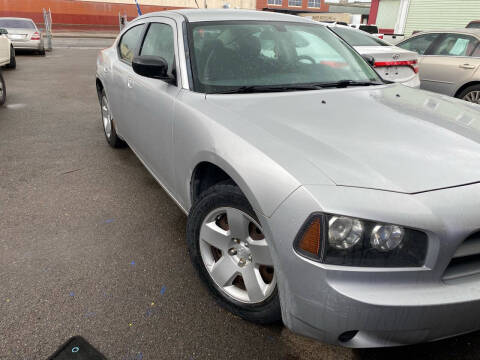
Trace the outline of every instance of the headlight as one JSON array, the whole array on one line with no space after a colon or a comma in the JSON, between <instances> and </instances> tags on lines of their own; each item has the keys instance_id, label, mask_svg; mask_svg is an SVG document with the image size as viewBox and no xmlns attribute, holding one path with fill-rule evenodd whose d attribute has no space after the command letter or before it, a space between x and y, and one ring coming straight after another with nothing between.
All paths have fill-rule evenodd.
<instances>
[{"instance_id":1,"label":"headlight","mask_svg":"<svg viewBox=\"0 0 480 360\"><path fill-rule=\"evenodd\" d=\"M347 217L332 216L329 221L328 237L330 246L331 246L337 249L348 249L356 245L361 238L363 231L363 224L359 220Z\"/></svg>"},{"instance_id":2,"label":"headlight","mask_svg":"<svg viewBox=\"0 0 480 360\"><path fill-rule=\"evenodd\" d=\"M325 264L366 267L418 267L423 266L427 250L428 239L426 233L416 230L402 227L398 225L379 223L372 221L337 215L323 214L314 214L306 222L299 233L295 242L295 249L302 255Z\"/></svg>"},{"instance_id":3,"label":"headlight","mask_svg":"<svg viewBox=\"0 0 480 360\"><path fill-rule=\"evenodd\" d=\"M391 251L398 247L402 245L403 240L404 236L404 230L402 227L395 225L376 225L373 229L371 234L370 241L372 247L380 251L385 251L383 252Z\"/></svg>"}]
</instances>

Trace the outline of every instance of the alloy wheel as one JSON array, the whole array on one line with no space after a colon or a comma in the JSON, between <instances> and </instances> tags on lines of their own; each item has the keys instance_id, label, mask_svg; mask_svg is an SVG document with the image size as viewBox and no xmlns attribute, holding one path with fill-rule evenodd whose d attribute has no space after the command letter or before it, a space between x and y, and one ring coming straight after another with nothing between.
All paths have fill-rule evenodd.
<instances>
[{"instance_id":1,"label":"alloy wheel","mask_svg":"<svg viewBox=\"0 0 480 360\"><path fill-rule=\"evenodd\" d=\"M200 253L204 264L211 278L224 295L237 301L249 304L257 304L266 300L274 291L276 284L275 274L268 244L260 226L253 218L239 209L227 207L214 210L204 219L200 231Z\"/></svg>"},{"instance_id":2,"label":"alloy wheel","mask_svg":"<svg viewBox=\"0 0 480 360\"><path fill-rule=\"evenodd\" d=\"M480 90L475 90L467 93L462 99L473 103L480 104Z\"/></svg>"}]
</instances>

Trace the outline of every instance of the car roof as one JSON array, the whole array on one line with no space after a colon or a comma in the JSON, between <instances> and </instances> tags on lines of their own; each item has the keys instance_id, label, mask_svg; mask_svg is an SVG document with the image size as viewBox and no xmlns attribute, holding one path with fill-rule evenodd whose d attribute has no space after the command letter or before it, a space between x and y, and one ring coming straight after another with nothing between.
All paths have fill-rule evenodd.
<instances>
[{"instance_id":1,"label":"car roof","mask_svg":"<svg viewBox=\"0 0 480 360\"><path fill-rule=\"evenodd\" d=\"M33 20L29 18L13 17L0 17L0 19L5 19L20 20L25 20L33 22Z\"/></svg>"},{"instance_id":2,"label":"car roof","mask_svg":"<svg viewBox=\"0 0 480 360\"><path fill-rule=\"evenodd\" d=\"M161 16L179 14L185 17L190 22L215 21L240 20L278 21L289 21L293 22L318 23L310 19L298 16L264 11L228 9L183 9L179 10L173 10L149 13L139 18L157 16Z\"/></svg>"},{"instance_id":3,"label":"car roof","mask_svg":"<svg viewBox=\"0 0 480 360\"><path fill-rule=\"evenodd\" d=\"M357 29L357 28L346 25L335 23L337 22L319 22L319 23L328 27L337 27L350 29L353 31L364 31Z\"/></svg>"},{"instance_id":4,"label":"car roof","mask_svg":"<svg viewBox=\"0 0 480 360\"><path fill-rule=\"evenodd\" d=\"M480 36L480 29L472 28L461 28L457 29L450 29L434 30L422 31L415 33L414 37L421 34L432 33L452 33L465 34L469 34L473 35Z\"/></svg>"}]
</instances>

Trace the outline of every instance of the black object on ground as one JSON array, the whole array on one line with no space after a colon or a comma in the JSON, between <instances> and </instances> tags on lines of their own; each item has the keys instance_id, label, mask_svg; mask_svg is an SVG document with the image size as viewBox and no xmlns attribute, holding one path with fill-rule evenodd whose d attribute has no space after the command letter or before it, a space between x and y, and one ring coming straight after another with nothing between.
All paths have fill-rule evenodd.
<instances>
[{"instance_id":1,"label":"black object on ground","mask_svg":"<svg viewBox=\"0 0 480 360\"><path fill-rule=\"evenodd\" d=\"M74 336L61 346L53 355L48 358L48 360L107 360L106 357L99 352L83 338L80 336Z\"/></svg>"}]
</instances>

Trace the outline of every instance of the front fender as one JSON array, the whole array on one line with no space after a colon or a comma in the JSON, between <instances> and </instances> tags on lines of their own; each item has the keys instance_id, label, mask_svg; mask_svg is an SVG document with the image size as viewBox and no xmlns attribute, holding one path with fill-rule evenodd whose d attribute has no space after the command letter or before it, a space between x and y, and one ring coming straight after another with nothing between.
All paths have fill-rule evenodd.
<instances>
[{"instance_id":1,"label":"front fender","mask_svg":"<svg viewBox=\"0 0 480 360\"><path fill-rule=\"evenodd\" d=\"M252 143L243 138L229 128L212 119L213 117L209 116L204 94L183 91L179 94L175 107L175 117L173 134L174 138L174 157L176 183L181 185L176 190L179 196L179 201L188 211L192 204L190 189L193 171L200 162L209 162L220 168L232 178L243 192L256 212L265 216L269 217L287 196L300 186L299 182L285 169L262 152ZM216 108L215 117L222 116L230 121L241 121L241 119L233 119L231 113L219 114Z\"/></svg>"}]
</instances>

